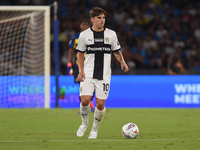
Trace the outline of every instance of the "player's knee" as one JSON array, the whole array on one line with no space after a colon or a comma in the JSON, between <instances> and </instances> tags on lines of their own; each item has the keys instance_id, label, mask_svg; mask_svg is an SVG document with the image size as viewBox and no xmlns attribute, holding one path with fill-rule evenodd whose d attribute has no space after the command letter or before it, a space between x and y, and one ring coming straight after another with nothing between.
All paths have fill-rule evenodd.
<instances>
[{"instance_id":1,"label":"player's knee","mask_svg":"<svg viewBox=\"0 0 200 150\"><path fill-rule=\"evenodd\" d=\"M81 100L81 102L82 106L86 106L89 105L89 104L87 100Z\"/></svg>"},{"instance_id":2,"label":"player's knee","mask_svg":"<svg viewBox=\"0 0 200 150\"><path fill-rule=\"evenodd\" d=\"M88 106L90 102L90 98L85 96L81 97L81 102L82 106Z\"/></svg>"},{"instance_id":3,"label":"player's knee","mask_svg":"<svg viewBox=\"0 0 200 150\"><path fill-rule=\"evenodd\" d=\"M101 102L103 103L99 102L96 107L97 107L98 110L103 110L104 108L105 107L103 102Z\"/></svg>"},{"instance_id":4,"label":"player's knee","mask_svg":"<svg viewBox=\"0 0 200 150\"><path fill-rule=\"evenodd\" d=\"M105 103L105 100L103 100L96 98L97 102L96 100L97 103L96 106L98 110L103 110L105 106L104 107Z\"/></svg>"},{"instance_id":5,"label":"player's knee","mask_svg":"<svg viewBox=\"0 0 200 150\"><path fill-rule=\"evenodd\" d=\"M105 106L102 104L103 105L99 104L97 106L98 111L99 110L103 110Z\"/></svg>"},{"instance_id":6,"label":"player's knee","mask_svg":"<svg viewBox=\"0 0 200 150\"><path fill-rule=\"evenodd\" d=\"M97 105L97 109L99 110L103 110L104 109L104 105Z\"/></svg>"}]
</instances>

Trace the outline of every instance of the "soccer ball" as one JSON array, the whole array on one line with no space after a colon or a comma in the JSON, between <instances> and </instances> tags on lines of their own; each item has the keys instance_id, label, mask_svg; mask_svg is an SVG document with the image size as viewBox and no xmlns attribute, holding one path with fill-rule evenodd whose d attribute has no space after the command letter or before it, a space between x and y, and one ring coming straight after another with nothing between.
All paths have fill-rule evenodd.
<instances>
[{"instance_id":1,"label":"soccer ball","mask_svg":"<svg viewBox=\"0 0 200 150\"><path fill-rule=\"evenodd\" d=\"M131 139L135 139L139 134L139 129L137 125L133 123L129 123L125 124L122 128L122 135L124 138Z\"/></svg>"}]
</instances>

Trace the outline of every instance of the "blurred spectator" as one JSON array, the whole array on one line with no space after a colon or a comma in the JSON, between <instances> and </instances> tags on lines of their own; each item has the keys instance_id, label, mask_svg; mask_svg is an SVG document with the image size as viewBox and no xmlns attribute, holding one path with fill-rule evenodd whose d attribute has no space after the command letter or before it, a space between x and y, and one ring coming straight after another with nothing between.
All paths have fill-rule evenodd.
<instances>
[{"instance_id":1,"label":"blurred spectator","mask_svg":"<svg viewBox=\"0 0 200 150\"><path fill-rule=\"evenodd\" d=\"M113 15L115 20L118 24L118 25L122 24L122 22L125 16L125 12L123 11L123 7L118 7L120 8L116 8L115 11L114 15Z\"/></svg>"},{"instance_id":2,"label":"blurred spectator","mask_svg":"<svg viewBox=\"0 0 200 150\"><path fill-rule=\"evenodd\" d=\"M164 50L165 54L171 56L175 55L175 52L176 50L174 46L174 42L171 40L167 40L169 41L164 41L165 43L164 42L165 45ZM165 40L166 40L166 39L165 38Z\"/></svg>"},{"instance_id":3,"label":"blurred spectator","mask_svg":"<svg viewBox=\"0 0 200 150\"><path fill-rule=\"evenodd\" d=\"M160 24L157 30L156 29L156 34L160 41L161 40L162 40L163 37L167 35L168 31L164 28L163 24Z\"/></svg>"},{"instance_id":4,"label":"blurred spectator","mask_svg":"<svg viewBox=\"0 0 200 150\"><path fill-rule=\"evenodd\" d=\"M197 41L200 41L200 25L197 26L199 27L194 30L194 36L196 37Z\"/></svg>"},{"instance_id":5,"label":"blurred spectator","mask_svg":"<svg viewBox=\"0 0 200 150\"><path fill-rule=\"evenodd\" d=\"M157 45L157 41L156 41L153 39L152 39L151 35L147 35L143 43L144 48L148 50L149 51L153 51L158 48Z\"/></svg>"},{"instance_id":6,"label":"blurred spectator","mask_svg":"<svg viewBox=\"0 0 200 150\"><path fill-rule=\"evenodd\" d=\"M182 35L178 35L177 34L176 39L174 42L174 46L175 48L179 47L183 48L185 45L186 44L182 41L181 36Z\"/></svg>"},{"instance_id":7,"label":"blurred spectator","mask_svg":"<svg viewBox=\"0 0 200 150\"><path fill-rule=\"evenodd\" d=\"M140 39L138 39L137 44L137 46L132 48L131 50L132 54L132 60L134 63L136 68L148 68L149 64L149 60L147 52L145 48L143 47L142 42Z\"/></svg>"},{"instance_id":8,"label":"blurred spectator","mask_svg":"<svg viewBox=\"0 0 200 150\"><path fill-rule=\"evenodd\" d=\"M130 71L131 70L134 68L134 64L131 60L131 53L129 48L128 45L124 45L122 54L124 58L125 61L129 67Z\"/></svg>"}]
</instances>

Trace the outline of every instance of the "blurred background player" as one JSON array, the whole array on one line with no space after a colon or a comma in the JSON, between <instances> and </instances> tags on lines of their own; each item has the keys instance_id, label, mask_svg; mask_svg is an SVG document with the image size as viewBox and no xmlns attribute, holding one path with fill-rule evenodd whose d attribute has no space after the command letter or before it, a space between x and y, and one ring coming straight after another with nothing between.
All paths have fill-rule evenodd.
<instances>
[{"instance_id":1,"label":"blurred background player","mask_svg":"<svg viewBox=\"0 0 200 150\"><path fill-rule=\"evenodd\" d=\"M176 56L172 57L172 58L169 68L168 74L171 75L181 75L185 74L185 70L181 62L181 61L180 57Z\"/></svg>"},{"instance_id":2,"label":"blurred background player","mask_svg":"<svg viewBox=\"0 0 200 150\"><path fill-rule=\"evenodd\" d=\"M69 49L68 58L67 71L67 75L71 76L74 75L74 81L75 83L79 83L80 85L80 81L77 80L78 75L79 73L77 59L77 55L78 51L76 51L77 43L78 45L78 40L80 33L81 32L89 28L90 27L90 23L89 19L84 19L82 20L81 20L80 24L79 28L80 26L80 32L75 34L76 35L73 35L69 43ZM91 111L94 112L95 108L93 103L92 100L94 98L92 98L90 103ZM73 61L73 59L75 56L75 61Z\"/></svg>"}]
</instances>

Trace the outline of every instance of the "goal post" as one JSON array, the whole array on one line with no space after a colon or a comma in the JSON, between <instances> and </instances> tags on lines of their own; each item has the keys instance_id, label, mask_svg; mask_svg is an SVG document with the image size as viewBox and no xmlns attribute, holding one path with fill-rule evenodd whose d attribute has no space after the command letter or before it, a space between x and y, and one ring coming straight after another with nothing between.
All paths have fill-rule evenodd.
<instances>
[{"instance_id":1,"label":"goal post","mask_svg":"<svg viewBox=\"0 0 200 150\"><path fill-rule=\"evenodd\" d=\"M25 105L21 104L21 103L29 101L29 97L32 98L33 103L38 103L38 107L50 108L50 6L0 6L0 54L3 59L0 60L1 69L0 70L0 95L1 101L0 107L13 107L8 104L4 103L11 103L13 104L17 97L13 98L13 95L9 95L9 90L13 92L18 94L17 98L22 98L17 103L21 105L15 107L20 107L25 108L33 106ZM43 106L39 105L43 97L44 99ZM39 93L40 96L35 96L33 95ZM17 69L21 71L16 72ZM42 97L40 93L44 94ZM28 93L28 96L24 95ZM16 25L18 27L13 27ZM32 105L35 107L35 104ZM12 85L12 87L8 85ZM15 86L14 91L13 88ZM36 100L33 98L34 96Z\"/></svg>"}]
</instances>

